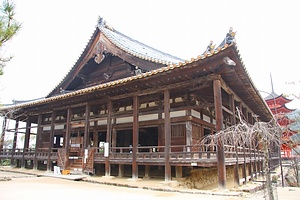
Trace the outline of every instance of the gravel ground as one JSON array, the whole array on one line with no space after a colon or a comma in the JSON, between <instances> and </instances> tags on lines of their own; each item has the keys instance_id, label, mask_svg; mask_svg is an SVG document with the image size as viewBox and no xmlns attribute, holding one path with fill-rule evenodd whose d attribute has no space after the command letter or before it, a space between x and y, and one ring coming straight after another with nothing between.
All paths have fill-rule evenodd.
<instances>
[{"instance_id":1,"label":"gravel ground","mask_svg":"<svg viewBox=\"0 0 300 200\"><path fill-rule=\"evenodd\" d=\"M0 171L0 199L3 200L29 200L71 199L73 200L99 197L99 198L122 199L129 199L133 200L137 199L150 200L158 200L167 199L178 200L187 199L191 200L195 199L224 200L231 200L242 199L257 200L264 199L263 191L250 194L251 193L243 193L243 196L238 197L234 196L219 195L201 194L192 194L180 192L174 192L156 191L145 189L123 187L80 181L75 181L57 178L43 176L39 177L32 175ZM300 195L300 188L277 188L278 199L286 200L298 200ZM3 177L10 178L5 180Z\"/></svg>"}]
</instances>

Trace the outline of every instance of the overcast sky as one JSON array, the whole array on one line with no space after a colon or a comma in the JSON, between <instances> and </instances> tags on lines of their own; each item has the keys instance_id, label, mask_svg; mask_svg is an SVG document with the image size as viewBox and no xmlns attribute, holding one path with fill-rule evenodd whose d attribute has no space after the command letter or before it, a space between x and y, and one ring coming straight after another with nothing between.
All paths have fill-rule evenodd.
<instances>
[{"instance_id":1,"label":"overcast sky","mask_svg":"<svg viewBox=\"0 0 300 200\"><path fill-rule=\"evenodd\" d=\"M46 96L63 78L72 67L80 56L96 27L99 16L103 17L110 25L120 32L148 45L186 60L194 58L203 53L210 40L219 45L224 38L230 26L237 32L236 41L241 57L249 74L258 90L265 91L260 94L265 98L271 90L270 72L273 78L274 89L277 94L286 93L300 94L300 86L287 85L286 82L300 80L300 1L296 0L277 1L273 0L230 1L224 0L213 1L191 0L180 1L173 0L56 0L15 0L16 6L16 19L23 23L23 27L19 33L5 49L5 54L14 56L13 60L6 66L4 75L0 79L0 102L5 103L11 103L12 99L21 100L28 100ZM287 104L291 108L300 108L299 101L294 100L292 104Z\"/></svg>"}]
</instances>

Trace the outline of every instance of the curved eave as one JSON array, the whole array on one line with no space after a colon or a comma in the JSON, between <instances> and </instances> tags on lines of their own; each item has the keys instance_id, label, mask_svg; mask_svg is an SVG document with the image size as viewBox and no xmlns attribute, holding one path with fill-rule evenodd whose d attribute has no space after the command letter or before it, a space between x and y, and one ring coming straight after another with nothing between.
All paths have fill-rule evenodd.
<instances>
[{"instance_id":1,"label":"curved eave","mask_svg":"<svg viewBox=\"0 0 300 200\"><path fill-rule=\"evenodd\" d=\"M122 84L126 84L133 81L151 77L154 76L159 75L166 72L170 72L173 70L184 67L187 65L192 64L195 62L204 60L223 51L227 48L227 45L224 49L217 50L210 54L206 54L197 56L197 58L192 58L191 60L187 60L184 62L180 62L177 64L173 64L157 69L137 75L124 78L113 81L82 89L74 91L69 93L56 95L56 96L47 97L43 99L38 100L24 103L5 107L0 108L0 112L6 112L12 109L20 109L35 106L41 105L56 101L70 98L90 93L97 91L109 89L115 86L121 85Z\"/></svg>"},{"instance_id":2,"label":"curved eave","mask_svg":"<svg viewBox=\"0 0 300 200\"><path fill-rule=\"evenodd\" d=\"M232 71L226 72L222 75L223 78L229 86L249 107L254 113L258 114L263 121L269 121L274 117L270 109L254 84L243 62L238 49L236 45L232 45L231 49L228 49L229 53L228 54L231 59L235 61L236 65Z\"/></svg>"},{"instance_id":3,"label":"curved eave","mask_svg":"<svg viewBox=\"0 0 300 200\"><path fill-rule=\"evenodd\" d=\"M216 58L216 59L220 59L224 56L228 56L236 62L237 66L234 67L235 70L227 70L221 73L221 76L228 85L255 114L258 114L263 121L270 121L273 117L273 116L269 108L255 87L242 62L238 53L238 51L235 45L229 45L231 46L226 46L222 49L219 49L209 54L205 54L184 62L180 62L177 64L173 64L154 70L134 76L124 78L102 84L82 89L76 91L47 98L40 100L17 105L10 107L1 108L0 112L4 112L13 109L19 109L41 105L56 101L62 100L79 96L98 91L102 91L115 88L115 87L127 84L135 81L147 79L157 76L163 75L167 73L170 74L174 70L180 70L186 67L193 68L200 66L204 63L212 61Z\"/></svg>"},{"instance_id":4,"label":"curved eave","mask_svg":"<svg viewBox=\"0 0 300 200\"><path fill-rule=\"evenodd\" d=\"M104 24L99 24L98 28L110 41L112 43L119 48L129 54L140 59L160 64L167 65L175 64L184 61L181 59L176 57L158 50L142 43L127 36L111 28L107 28Z\"/></svg>"},{"instance_id":5,"label":"curved eave","mask_svg":"<svg viewBox=\"0 0 300 200\"><path fill-rule=\"evenodd\" d=\"M292 101L292 99L289 99L284 96L283 95L283 94L275 96L270 95L265 98L265 101L270 101L272 104L275 98L276 103L278 101L284 103L288 103Z\"/></svg>"},{"instance_id":6,"label":"curved eave","mask_svg":"<svg viewBox=\"0 0 300 200\"><path fill-rule=\"evenodd\" d=\"M270 109L276 113L289 113L294 111L297 109L291 109L287 108L285 104L282 105L278 107L272 108Z\"/></svg>"},{"instance_id":7,"label":"curved eave","mask_svg":"<svg viewBox=\"0 0 300 200\"><path fill-rule=\"evenodd\" d=\"M99 29L97 28L96 28L87 44L85 48L76 62L73 66L65 76L62 80L47 96L47 98L52 96L59 92L59 90L67 80L74 76L78 71L77 69L80 64L85 57L86 57L99 33Z\"/></svg>"},{"instance_id":8,"label":"curved eave","mask_svg":"<svg viewBox=\"0 0 300 200\"><path fill-rule=\"evenodd\" d=\"M88 57L90 52L94 45L96 40L100 37L100 32L113 44L121 50L131 55L132 56L152 63L165 65L165 66L178 63L184 61L181 59L153 48L133 39L121 33L106 27L106 26L99 24L98 25L95 30L82 53L73 66L58 85L46 96L49 97L59 93L60 88L64 88L63 87L68 80L72 79L79 70L85 63L81 63ZM129 48L125 45L132 46ZM119 41L124 41L122 42Z\"/></svg>"}]
</instances>

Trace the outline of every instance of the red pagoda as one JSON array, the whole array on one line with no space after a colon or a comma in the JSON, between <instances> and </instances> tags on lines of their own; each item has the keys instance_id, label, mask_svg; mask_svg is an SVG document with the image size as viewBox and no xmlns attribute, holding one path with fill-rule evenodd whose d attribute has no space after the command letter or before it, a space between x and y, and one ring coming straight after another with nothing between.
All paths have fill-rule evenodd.
<instances>
[{"instance_id":1,"label":"red pagoda","mask_svg":"<svg viewBox=\"0 0 300 200\"><path fill-rule=\"evenodd\" d=\"M292 156L292 150L290 145L288 145L291 136L298 133L287 128L289 124L293 123L293 120L292 120L287 117L287 113L289 113L295 111L295 109L290 109L286 107L286 104L292 101L291 99L286 98L283 94L279 95L276 94L273 89L273 84L272 87L272 93L269 94L265 99L266 102L273 114L277 120L279 125L283 127L285 131L282 134L281 154L282 158L291 158Z\"/></svg>"}]
</instances>

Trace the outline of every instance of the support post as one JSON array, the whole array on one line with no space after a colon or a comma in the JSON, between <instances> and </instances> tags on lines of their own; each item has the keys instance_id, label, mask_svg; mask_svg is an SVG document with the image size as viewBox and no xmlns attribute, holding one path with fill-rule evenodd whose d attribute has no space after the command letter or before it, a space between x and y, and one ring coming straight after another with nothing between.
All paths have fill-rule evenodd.
<instances>
[{"instance_id":1,"label":"support post","mask_svg":"<svg viewBox=\"0 0 300 200\"><path fill-rule=\"evenodd\" d=\"M124 165L123 164L119 164L118 172L119 170L118 177L120 178L124 177Z\"/></svg>"},{"instance_id":2,"label":"support post","mask_svg":"<svg viewBox=\"0 0 300 200\"><path fill-rule=\"evenodd\" d=\"M221 84L219 79L217 79L213 81L214 99L215 112L216 120L216 131L218 132L222 130L223 128L223 120L222 101L221 88ZM226 187L226 169L225 164L224 149L223 142L220 137L218 140L217 146L217 150L218 170L218 180L219 188L221 189L225 189Z\"/></svg>"},{"instance_id":3,"label":"support post","mask_svg":"<svg viewBox=\"0 0 300 200\"><path fill-rule=\"evenodd\" d=\"M49 145L48 155L47 164L47 171L52 171L52 167L51 156L54 140L55 125L55 121L56 115L55 111L52 111L51 120L50 138Z\"/></svg>"},{"instance_id":4,"label":"support post","mask_svg":"<svg viewBox=\"0 0 300 200\"><path fill-rule=\"evenodd\" d=\"M93 132L93 147L99 147L99 141L97 140L99 140L98 136L98 132L99 131L95 130ZM98 123L97 121L94 121L94 127L97 127Z\"/></svg>"},{"instance_id":5,"label":"support post","mask_svg":"<svg viewBox=\"0 0 300 200\"><path fill-rule=\"evenodd\" d=\"M85 120L84 135L83 148L86 149L89 145L89 132L90 124L89 119L90 121L90 106L87 102L85 112Z\"/></svg>"},{"instance_id":6,"label":"support post","mask_svg":"<svg viewBox=\"0 0 300 200\"><path fill-rule=\"evenodd\" d=\"M112 134L111 139L112 137L111 145L114 149L111 151L116 152L115 146L116 148L117 144L117 132L116 128L113 128L112 130ZM115 119L113 120L115 121ZM115 122L113 123L115 124Z\"/></svg>"},{"instance_id":7,"label":"support post","mask_svg":"<svg viewBox=\"0 0 300 200\"><path fill-rule=\"evenodd\" d=\"M112 124L112 102L109 98L107 106L107 126L106 141L110 147L111 138ZM109 152L108 155L105 159L105 176L110 176L110 167Z\"/></svg>"},{"instance_id":8,"label":"support post","mask_svg":"<svg viewBox=\"0 0 300 200\"><path fill-rule=\"evenodd\" d=\"M26 167L26 163L25 156L26 152L28 152L29 142L30 137L30 133L31 125L30 119L28 116L26 123L25 137L24 142L23 151L21 164L21 168L25 168Z\"/></svg>"},{"instance_id":9,"label":"support post","mask_svg":"<svg viewBox=\"0 0 300 200\"><path fill-rule=\"evenodd\" d=\"M17 143L17 138L19 126L19 119L16 119L15 126L15 128L13 140L12 152L11 159L11 167L15 166L16 164L16 160L14 158L14 154L16 149Z\"/></svg>"},{"instance_id":10,"label":"support post","mask_svg":"<svg viewBox=\"0 0 300 200\"><path fill-rule=\"evenodd\" d=\"M144 179L149 179L150 177L150 165L145 165L145 172Z\"/></svg>"},{"instance_id":11,"label":"support post","mask_svg":"<svg viewBox=\"0 0 300 200\"><path fill-rule=\"evenodd\" d=\"M176 172L175 171L176 175L176 178L182 178L182 172L183 174L182 166L176 166L175 170Z\"/></svg>"},{"instance_id":12,"label":"support post","mask_svg":"<svg viewBox=\"0 0 300 200\"><path fill-rule=\"evenodd\" d=\"M187 146L186 150L187 152L191 152L192 148L191 150L192 144L192 123L191 121L187 121L185 124L186 132L186 146Z\"/></svg>"},{"instance_id":13,"label":"support post","mask_svg":"<svg viewBox=\"0 0 300 200\"><path fill-rule=\"evenodd\" d=\"M236 164L235 162L234 171L234 186L237 187L240 185L239 180L239 156L237 146L237 144L234 144L235 148ZM235 125L236 123L236 112L234 96L235 95L231 94L229 96L229 106L232 113L232 115L230 117L231 121L231 125Z\"/></svg>"},{"instance_id":14,"label":"support post","mask_svg":"<svg viewBox=\"0 0 300 200\"><path fill-rule=\"evenodd\" d=\"M71 130L71 125L72 113L72 109L69 107L67 110L67 115L66 128L66 132L64 140L64 147L66 151L66 162L64 167L67 168L69 167L69 159L70 149L69 145L70 146Z\"/></svg>"},{"instance_id":15,"label":"support post","mask_svg":"<svg viewBox=\"0 0 300 200\"><path fill-rule=\"evenodd\" d=\"M165 141L165 181L171 181L171 174L170 157L170 153L171 137L171 133L170 114L170 91L167 89L165 89L164 92L164 123Z\"/></svg>"},{"instance_id":16,"label":"support post","mask_svg":"<svg viewBox=\"0 0 300 200\"><path fill-rule=\"evenodd\" d=\"M133 125L132 148L132 178L133 180L138 179L138 170L137 159L138 147L139 129L139 108L139 100L137 95L136 94L133 98Z\"/></svg>"},{"instance_id":17,"label":"support post","mask_svg":"<svg viewBox=\"0 0 300 200\"><path fill-rule=\"evenodd\" d=\"M37 157L38 149L40 148L41 142L42 126L41 128L42 120L42 115L40 114L39 113L38 118L37 130L36 141L35 149L34 160L33 169L37 170L38 168L38 162Z\"/></svg>"},{"instance_id":18,"label":"support post","mask_svg":"<svg viewBox=\"0 0 300 200\"><path fill-rule=\"evenodd\" d=\"M0 139L0 152L3 151L5 137L6 127L7 122L7 118L6 115L3 119L2 129ZM0 165L1 163L1 157L0 159Z\"/></svg>"}]
</instances>

